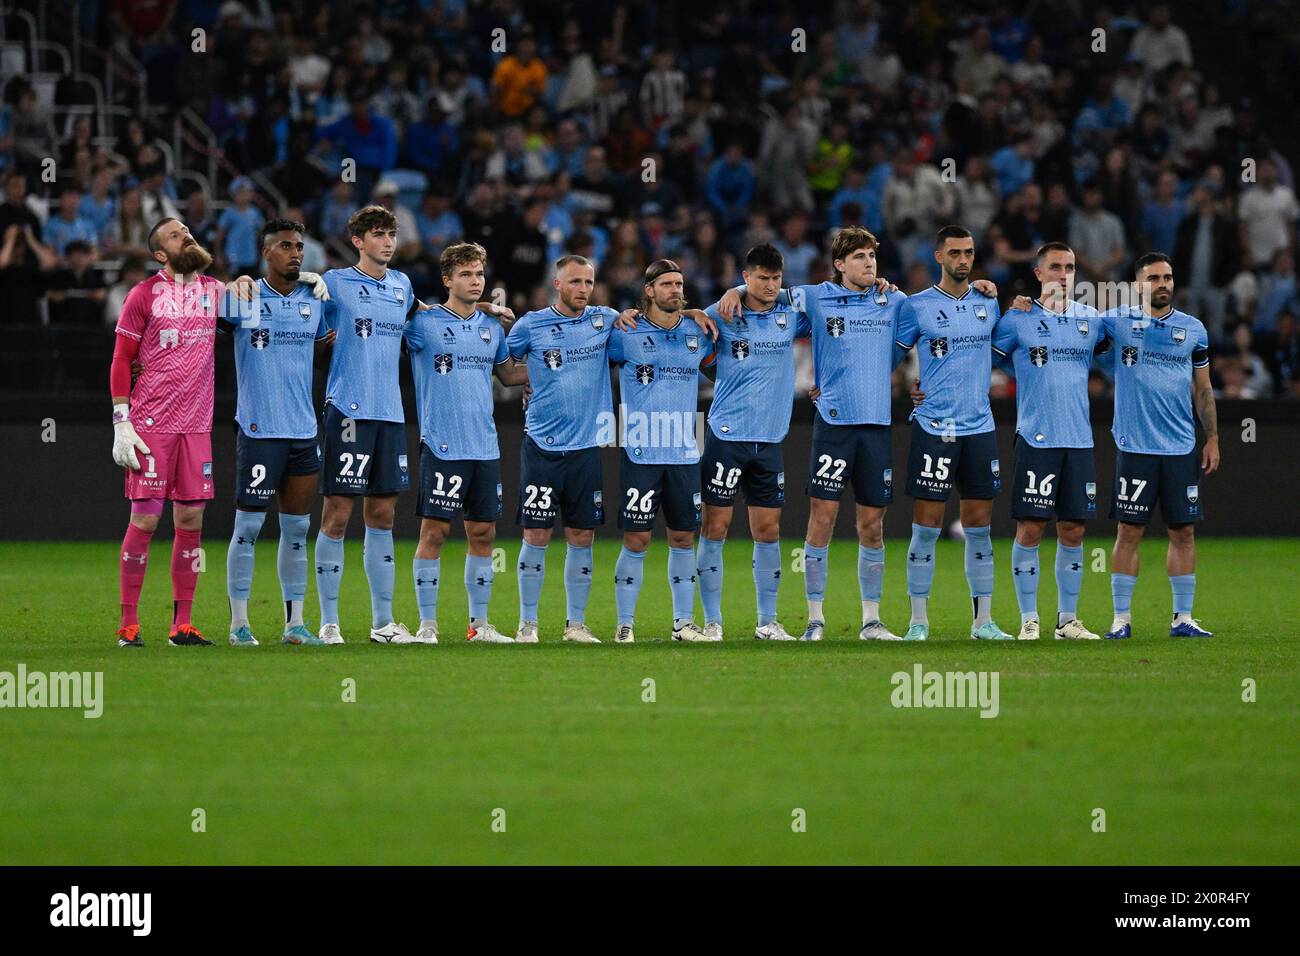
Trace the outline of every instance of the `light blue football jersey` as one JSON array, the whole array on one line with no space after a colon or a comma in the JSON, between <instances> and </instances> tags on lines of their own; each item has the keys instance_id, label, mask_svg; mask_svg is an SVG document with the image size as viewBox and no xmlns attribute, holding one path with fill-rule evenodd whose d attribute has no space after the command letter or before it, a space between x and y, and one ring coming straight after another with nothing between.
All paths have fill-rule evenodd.
<instances>
[{"instance_id":1,"label":"light blue football jersey","mask_svg":"<svg viewBox=\"0 0 1300 956\"><path fill-rule=\"evenodd\" d=\"M997 301L970 288L960 297L954 297L935 285L906 299L899 310L897 346L907 350L918 343L921 390L926 394L925 400L912 414L925 431L933 435L952 434L958 436L988 432L995 428L988 395L991 382L993 331L1001 317Z\"/></svg>"},{"instance_id":2,"label":"light blue football jersey","mask_svg":"<svg viewBox=\"0 0 1300 956\"><path fill-rule=\"evenodd\" d=\"M1107 312L1102 318L1115 353L1115 405L1112 432L1119 450L1144 454L1181 455L1194 449L1196 435L1191 398L1193 369L1209 366L1208 336L1204 326L1197 318L1172 308L1159 318L1151 318L1137 306Z\"/></svg>"},{"instance_id":3,"label":"light blue football jersey","mask_svg":"<svg viewBox=\"0 0 1300 956\"><path fill-rule=\"evenodd\" d=\"M820 284L795 287L791 292L793 305L805 312L811 331L816 384L820 392L816 405L819 415L827 424L890 424L892 399L891 385L898 314L906 295L900 291L852 291L835 282L828 281Z\"/></svg>"},{"instance_id":4,"label":"light blue football jersey","mask_svg":"<svg viewBox=\"0 0 1300 956\"><path fill-rule=\"evenodd\" d=\"M580 317L565 316L552 306L525 314L512 327L507 337L508 353L517 361L526 358L532 393L525 415L525 431L541 447L550 451L568 451L589 448L614 439L612 399L607 349L617 312L611 308L589 305Z\"/></svg>"},{"instance_id":5,"label":"light blue football jersey","mask_svg":"<svg viewBox=\"0 0 1300 956\"><path fill-rule=\"evenodd\" d=\"M633 333L615 329L609 340L609 361L618 367L624 452L632 462L650 464L694 464L702 457L695 431L698 401L700 369L714 361L713 340L690 318L682 316L672 328L664 329L640 315Z\"/></svg>"},{"instance_id":6,"label":"light blue football jersey","mask_svg":"<svg viewBox=\"0 0 1300 956\"><path fill-rule=\"evenodd\" d=\"M328 333L323 306L307 285L298 284L288 296L282 295L260 278L254 303L234 303L226 313L230 320L222 319L233 338L237 386L236 421L245 435L254 438L314 439L318 431L312 399L314 345Z\"/></svg>"},{"instance_id":7,"label":"light blue football jersey","mask_svg":"<svg viewBox=\"0 0 1300 956\"><path fill-rule=\"evenodd\" d=\"M441 460L489 460L499 458L499 448L493 415L494 403L492 379L495 367L508 359L503 329L497 318L477 311L467 320L444 305L428 310L417 310L408 321L405 334L412 367L422 442Z\"/></svg>"},{"instance_id":8,"label":"light blue football jersey","mask_svg":"<svg viewBox=\"0 0 1300 956\"><path fill-rule=\"evenodd\" d=\"M794 396L794 339L810 335L807 315L793 308L788 291L782 291L774 305L764 312L742 306L742 314L730 322L723 322L716 303L706 310L719 329L716 356L717 371L715 393L708 416L708 423L714 435L724 441L781 442L788 431Z\"/></svg>"},{"instance_id":9,"label":"light blue football jersey","mask_svg":"<svg viewBox=\"0 0 1300 956\"><path fill-rule=\"evenodd\" d=\"M402 342L407 320L418 304L409 279L401 272L390 268L382 279L376 280L354 266L329 271L323 275L332 299L326 303L325 316L336 335L326 387L326 402L352 419L404 422L399 380L399 366Z\"/></svg>"},{"instance_id":10,"label":"light blue football jersey","mask_svg":"<svg viewBox=\"0 0 1300 956\"><path fill-rule=\"evenodd\" d=\"M1011 310L1003 314L994 334L993 349L998 356L1011 356L1016 377L1017 433L1035 447L1062 448L1091 448L1093 444L1089 413L1088 378L1094 355L1106 340L1100 314L1092 307L1070 299L1062 313L1053 312L1036 299L1029 312Z\"/></svg>"}]
</instances>

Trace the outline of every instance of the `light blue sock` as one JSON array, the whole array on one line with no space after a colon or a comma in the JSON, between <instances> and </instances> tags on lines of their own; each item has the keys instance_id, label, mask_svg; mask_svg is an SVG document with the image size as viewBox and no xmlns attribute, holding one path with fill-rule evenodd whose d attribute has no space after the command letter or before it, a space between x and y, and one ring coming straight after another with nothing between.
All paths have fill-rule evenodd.
<instances>
[{"instance_id":1,"label":"light blue sock","mask_svg":"<svg viewBox=\"0 0 1300 956\"><path fill-rule=\"evenodd\" d=\"M1083 576L1083 548L1066 546L1058 543L1055 562L1055 573L1058 595L1058 626L1064 621L1076 619L1079 598Z\"/></svg>"},{"instance_id":2,"label":"light blue sock","mask_svg":"<svg viewBox=\"0 0 1300 956\"><path fill-rule=\"evenodd\" d=\"M935 545L940 533L940 529L922 526L914 523L912 527L912 537L910 541L906 576L909 596L929 598L935 567Z\"/></svg>"},{"instance_id":3,"label":"light blue sock","mask_svg":"<svg viewBox=\"0 0 1300 956\"><path fill-rule=\"evenodd\" d=\"M697 578L695 552L690 548L670 548L667 567L673 611L674 623L693 618L694 603Z\"/></svg>"},{"instance_id":4,"label":"light blue sock","mask_svg":"<svg viewBox=\"0 0 1300 956\"><path fill-rule=\"evenodd\" d=\"M994 565L989 526L965 528L965 569L972 600L974 624L979 625L990 619L991 602L994 580Z\"/></svg>"},{"instance_id":5,"label":"light blue sock","mask_svg":"<svg viewBox=\"0 0 1300 956\"><path fill-rule=\"evenodd\" d=\"M1170 576L1173 612L1175 616L1182 614L1191 615L1193 608L1196 583L1195 573L1190 574Z\"/></svg>"},{"instance_id":6,"label":"light blue sock","mask_svg":"<svg viewBox=\"0 0 1300 956\"><path fill-rule=\"evenodd\" d=\"M722 624L721 595L723 576L723 547L724 541L707 539L701 536L697 550L696 561L698 585L706 623Z\"/></svg>"},{"instance_id":7,"label":"light blue sock","mask_svg":"<svg viewBox=\"0 0 1300 956\"><path fill-rule=\"evenodd\" d=\"M1037 599L1039 575L1039 546L1026 547L1014 541L1012 549L1012 559L1013 581L1022 618L1027 615L1037 615Z\"/></svg>"},{"instance_id":8,"label":"light blue sock","mask_svg":"<svg viewBox=\"0 0 1300 956\"><path fill-rule=\"evenodd\" d=\"M592 548L568 545L566 551L565 568L566 620L575 623L583 622L592 584Z\"/></svg>"},{"instance_id":9,"label":"light blue sock","mask_svg":"<svg viewBox=\"0 0 1300 956\"><path fill-rule=\"evenodd\" d=\"M537 547L524 542L520 548L518 567L518 585L520 600L520 621L538 621L538 606L545 576L545 559L547 546Z\"/></svg>"},{"instance_id":10,"label":"light blue sock","mask_svg":"<svg viewBox=\"0 0 1300 956\"><path fill-rule=\"evenodd\" d=\"M280 536L277 554L277 569L284 601L305 601L308 570L306 540L311 519L309 515L293 515L281 513L279 517Z\"/></svg>"},{"instance_id":11,"label":"light blue sock","mask_svg":"<svg viewBox=\"0 0 1300 956\"><path fill-rule=\"evenodd\" d=\"M870 548L859 545L858 554L858 575L861 601L879 604L881 598L883 586L884 556L884 548Z\"/></svg>"},{"instance_id":12,"label":"light blue sock","mask_svg":"<svg viewBox=\"0 0 1300 956\"><path fill-rule=\"evenodd\" d=\"M423 559L416 557L413 561L413 575L419 616L421 621L436 621L440 573L440 559Z\"/></svg>"},{"instance_id":13,"label":"light blue sock","mask_svg":"<svg viewBox=\"0 0 1300 956\"><path fill-rule=\"evenodd\" d=\"M827 563L828 547L816 547L805 541L804 546L804 562L806 599L810 602L823 602L825 593L827 577Z\"/></svg>"},{"instance_id":14,"label":"light blue sock","mask_svg":"<svg viewBox=\"0 0 1300 956\"><path fill-rule=\"evenodd\" d=\"M322 625L339 623L338 604L344 561L344 538L330 538L323 530L318 533L315 550L316 578Z\"/></svg>"},{"instance_id":15,"label":"light blue sock","mask_svg":"<svg viewBox=\"0 0 1300 956\"><path fill-rule=\"evenodd\" d=\"M247 602L250 595L254 569L254 549L256 540L265 519L265 512L236 510L234 525L227 556L227 579L228 595L232 603L232 621L247 622Z\"/></svg>"},{"instance_id":16,"label":"light blue sock","mask_svg":"<svg viewBox=\"0 0 1300 956\"><path fill-rule=\"evenodd\" d=\"M776 620L777 600L781 570L781 555L779 542L754 542L752 563L756 594L758 625L762 626Z\"/></svg>"},{"instance_id":17,"label":"light blue sock","mask_svg":"<svg viewBox=\"0 0 1300 956\"><path fill-rule=\"evenodd\" d=\"M464 582L468 598L469 614L472 621L482 622L487 620L494 579L493 561L491 555L477 556L467 553L464 569Z\"/></svg>"},{"instance_id":18,"label":"light blue sock","mask_svg":"<svg viewBox=\"0 0 1300 956\"><path fill-rule=\"evenodd\" d=\"M646 552L631 552L625 546L620 550L615 569L615 590L618 626L629 626L633 624L636 604L642 584Z\"/></svg>"},{"instance_id":19,"label":"light blue sock","mask_svg":"<svg viewBox=\"0 0 1300 956\"><path fill-rule=\"evenodd\" d=\"M365 530L363 553L363 563L371 595L372 617L372 626L378 629L393 621L392 604L395 576L395 564L393 550L393 534L391 529L378 529L367 526Z\"/></svg>"},{"instance_id":20,"label":"light blue sock","mask_svg":"<svg viewBox=\"0 0 1300 956\"><path fill-rule=\"evenodd\" d=\"M1127 618L1131 613L1131 602L1137 580L1136 576L1118 573L1112 573L1112 593L1115 616L1123 615Z\"/></svg>"}]
</instances>

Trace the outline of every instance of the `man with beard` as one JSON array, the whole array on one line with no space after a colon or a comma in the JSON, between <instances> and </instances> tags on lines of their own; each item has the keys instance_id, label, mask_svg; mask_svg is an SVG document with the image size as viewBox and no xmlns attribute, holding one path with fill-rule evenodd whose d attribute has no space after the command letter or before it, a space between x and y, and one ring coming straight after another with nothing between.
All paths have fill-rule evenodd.
<instances>
[{"instance_id":1,"label":"man with beard","mask_svg":"<svg viewBox=\"0 0 1300 956\"><path fill-rule=\"evenodd\" d=\"M1113 625L1104 637L1119 640L1131 637L1131 602L1139 569L1139 543L1157 500L1170 536L1166 564L1172 591L1173 613L1170 637L1212 637L1192 616L1195 587L1195 523L1204 519L1199 494L1199 477L1216 471L1220 458L1215 401L1211 384L1207 331L1200 320L1173 308L1174 282L1171 260L1164 253L1150 252L1139 258L1135 265L1140 305L1104 314L1102 322L1115 347L1115 412L1112 430L1117 448L1111 516L1119 522L1112 560ZM1206 434L1201 456L1197 457L1194 410Z\"/></svg>"},{"instance_id":2,"label":"man with beard","mask_svg":"<svg viewBox=\"0 0 1300 956\"><path fill-rule=\"evenodd\" d=\"M672 608L672 639L690 642L715 641L692 621L696 582L694 539L701 515L700 450L695 434L700 370L715 361L711 336L694 320L695 310L684 310L683 273L673 260L658 259L645 272L643 308L630 332L616 326L608 347L609 361L619 368L620 405L626 410L625 434L621 435L619 527L623 530L623 546L615 565L615 591L618 620L615 642L632 644L634 614L656 515L663 508L669 546L668 571Z\"/></svg>"},{"instance_id":3,"label":"man with beard","mask_svg":"<svg viewBox=\"0 0 1300 956\"><path fill-rule=\"evenodd\" d=\"M976 250L971 233L959 225L941 227L936 236L934 256L942 271L940 283L907 298L899 312L896 345L908 350L919 340L926 344L919 351L921 384L927 397L914 411L907 488L914 500L912 534L908 555L907 578L912 614L905 640L927 640L929 629L927 605L935 568L934 553L948 499L955 485L960 497L960 516L965 538L966 575L972 596L973 618L971 637L978 640L1015 640L994 623L991 615L994 569L990 532L993 501L1001 487L997 442L989 399L993 334L1001 315L996 301L971 295L970 277Z\"/></svg>"},{"instance_id":4,"label":"man with beard","mask_svg":"<svg viewBox=\"0 0 1300 956\"><path fill-rule=\"evenodd\" d=\"M150 250L163 269L134 287L127 296L116 327L117 341L109 375L114 417L113 459L126 470L125 495L132 503L131 518L123 541L121 563L121 623L117 634L119 646L142 647L137 607L147 568L148 550L166 499L172 499L175 532L171 562L174 604L169 644L176 646L210 646L190 621L193 596L202 560L200 545L204 505L213 497L211 442L214 380L214 337L216 320L226 288L218 280L200 274L212 263L212 255L196 241L183 221L166 217L154 225L147 238ZM253 287L250 278L241 276L230 288L247 299ZM318 276L303 272L298 280L315 286L317 295L324 294ZM139 379L132 384L132 363L140 365Z\"/></svg>"}]
</instances>

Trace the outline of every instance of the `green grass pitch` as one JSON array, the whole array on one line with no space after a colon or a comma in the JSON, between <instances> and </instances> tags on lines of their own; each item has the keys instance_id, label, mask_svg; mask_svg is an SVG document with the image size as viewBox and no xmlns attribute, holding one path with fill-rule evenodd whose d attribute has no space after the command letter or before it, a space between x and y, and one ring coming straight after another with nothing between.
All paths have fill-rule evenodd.
<instances>
[{"instance_id":1,"label":"green grass pitch","mask_svg":"<svg viewBox=\"0 0 1300 956\"><path fill-rule=\"evenodd\" d=\"M461 541L443 552L442 646L383 647L367 644L368 600L357 535L349 540L343 599L344 648L281 647L273 533L259 547L251 617L264 646L238 650L225 645L224 541L211 541L194 620L219 646L203 649L164 646L170 603L169 534L157 536L142 604L144 651L116 648L117 549L113 543L0 543L0 671L103 670L105 704L99 720L68 710L0 709L0 864L492 863L1296 864L1300 829L1300 679L1293 539L1201 541L1196 615L1217 634L1206 641L1168 639L1169 592L1160 540L1146 543L1134 610L1136 637L1126 642L1020 644L977 644L968 639L969 609L960 545L941 541L931 610L932 640L926 645L859 642L855 542L835 541L831 554L826 643L756 644L749 542L739 537L727 544L724 596L728 638L720 647L671 643L664 540L657 539L648 560L635 646L563 646L563 544L550 548L540 647L466 646ZM968 709L895 709L890 677L919 663L930 671L998 671L1001 713L989 720ZM614 631L612 568L618 544L601 541L589 621L603 640ZM888 541L884 618L895 630L906 627L903 541ZM491 617L503 631L516 626L515 541L505 541L509 571L498 573ZM792 632L804 624L803 580L789 565L794 540L786 540L779 616ZM1085 577L1081 616L1096 631L1110 623L1109 575L1095 571ZM1007 568L1010 543L998 540L995 617L1012 632L1019 621ZM398 547L397 618L416 625L410 566L414 542ZM1041 610L1054 611L1053 546L1044 542ZM1242 702L1245 678L1256 681L1257 702ZM347 678L355 680L356 702L341 699ZM1105 832L1094 832L1094 809L1105 810ZM194 833L193 811L202 808L207 829ZM308 623L316 619L314 584L308 594ZM654 680L654 702L643 701L645 679Z\"/></svg>"}]
</instances>

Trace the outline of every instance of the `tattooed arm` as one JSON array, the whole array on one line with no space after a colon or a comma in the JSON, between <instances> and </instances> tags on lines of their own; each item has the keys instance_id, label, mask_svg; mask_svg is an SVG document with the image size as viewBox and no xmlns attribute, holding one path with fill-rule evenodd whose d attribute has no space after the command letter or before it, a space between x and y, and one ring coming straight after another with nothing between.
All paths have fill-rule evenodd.
<instances>
[{"instance_id":1,"label":"tattooed arm","mask_svg":"<svg viewBox=\"0 0 1300 956\"><path fill-rule=\"evenodd\" d=\"M1210 380L1209 363L1204 366L1193 369L1193 402L1196 413L1206 434L1206 439L1202 454L1201 466L1204 475L1212 474L1219 467L1220 459L1216 404Z\"/></svg>"}]
</instances>

